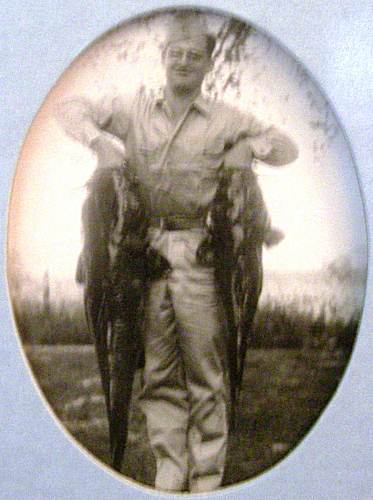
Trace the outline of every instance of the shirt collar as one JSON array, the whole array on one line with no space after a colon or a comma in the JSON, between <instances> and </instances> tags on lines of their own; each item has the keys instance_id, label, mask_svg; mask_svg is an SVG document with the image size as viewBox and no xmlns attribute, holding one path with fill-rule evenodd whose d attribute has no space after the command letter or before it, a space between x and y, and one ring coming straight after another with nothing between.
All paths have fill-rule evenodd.
<instances>
[{"instance_id":1,"label":"shirt collar","mask_svg":"<svg viewBox=\"0 0 373 500\"><path fill-rule=\"evenodd\" d=\"M197 98L195 100L193 104L194 108L198 110L200 112L208 117L210 113L210 109L211 105L210 101L201 94L199 94Z\"/></svg>"},{"instance_id":2,"label":"shirt collar","mask_svg":"<svg viewBox=\"0 0 373 500\"><path fill-rule=\"evenodd\" d=\"M208 99L201 94L199 94L192 104L191 108L195 109L208 118L210 114L211 103ZM155 97L155 102L154 100L155 105L159 105L162 106L166 104L165 92L164 88L156 90Z\"/></svg>"}]
</instances>

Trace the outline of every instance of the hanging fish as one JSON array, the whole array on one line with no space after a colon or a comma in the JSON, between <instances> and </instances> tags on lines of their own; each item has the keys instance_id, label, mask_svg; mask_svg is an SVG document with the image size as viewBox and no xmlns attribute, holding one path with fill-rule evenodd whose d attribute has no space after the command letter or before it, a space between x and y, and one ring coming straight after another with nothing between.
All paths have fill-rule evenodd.
<instances>
[{"instance_id":1,"label":"hanging fish","mask_svg":"<svg viewBox=\"0 0 373 500\"><path fill-rule=\"evenodd\" d=\"M105 168L96 169L87 186L88 194L82 209L82 223L84 243L77 267L76 281L84 285L85 313L89 329L94 339L109 423L109 434L112 465L115 469L120 470L128 432L128 418L134 375L143 349L142 342L141 322L147 285L151 280L160 276L169 267L167 261L148 245L147 234L149 217L141 200L137 179L130 173L127 167L109 169Z\"/></svg>"},{"instance_id":2,"label":"hanging fish","mask_svg":"<svg viewBox=\"0 0 373 500\"><path fill-rule=\"evenodd\" d=\"M278 243L283 237L282 231L272 228L258 181L250 166L239 168L223 164L221 170L221 176L218 190L214 199L206 211L205 222L208 234L196 252L200 263L214 265L217 289L223 305L227 324L227 354L231 403L231 425L234 429L236 404L242 383L247 348L252 331L253 323L263 283L262 249L264 244L270 246Z\"/></svg>"}]
</instances>

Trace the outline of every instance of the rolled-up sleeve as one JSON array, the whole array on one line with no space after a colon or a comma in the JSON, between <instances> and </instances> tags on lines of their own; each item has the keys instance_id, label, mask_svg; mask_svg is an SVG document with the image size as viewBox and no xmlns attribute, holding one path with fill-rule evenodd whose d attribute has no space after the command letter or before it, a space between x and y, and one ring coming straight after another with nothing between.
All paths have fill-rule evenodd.
<instances>
[{"instance_id":1,"label":"rolled-up sleeve","mask_svg":"<svg viewBox=\"0 0 373 500\"><path fill-rule=\"evenodd\" d=\"M294 141L285 133L273 126L269 126L260 121L253 115L249 113L247 114L240 112L234 118L230 120L229 134L231 143L235 144L243 140L247 142L247 147L251 149L251 152L254 157L264 162L274 166L279 166L288 164L296 160L298 156L298 149Z\"/></svg>"},{"instance_id":2,"label":"rolled-up sleeve","mask_svg":"<svg viewBox=\"0 0 373 500\"><path fill-rule=\"evenodd\" d=\"M129 114L129 105L121 98L117 96L106 96L96 101L91 100L81 96L68 99L59 103L55 108L55 118L68 136L89 147L96 138L104 131L111 134L124 141L128 130Z\"/></svg>"}]
</instances>

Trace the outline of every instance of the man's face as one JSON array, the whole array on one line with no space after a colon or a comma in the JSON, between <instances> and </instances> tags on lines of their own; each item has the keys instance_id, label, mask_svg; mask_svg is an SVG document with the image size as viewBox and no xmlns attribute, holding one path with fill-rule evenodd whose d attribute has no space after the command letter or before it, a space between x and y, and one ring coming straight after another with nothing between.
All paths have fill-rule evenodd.
<instances>
[{"instance_id":1,"label":"man's face","mask_svg":"<svg viewBox=\"0 0 373 500\"><path fill-rule=\"evenodd\" d=\"M200 90L204 78L206 74L211 68L211 59L208 54L205 40L202 36L200 39L191 39L170 43L165 50L164 61L166 72L167 84L174 90L181 92L185 92L192 93Z\"/></svg>"}]
</instances>

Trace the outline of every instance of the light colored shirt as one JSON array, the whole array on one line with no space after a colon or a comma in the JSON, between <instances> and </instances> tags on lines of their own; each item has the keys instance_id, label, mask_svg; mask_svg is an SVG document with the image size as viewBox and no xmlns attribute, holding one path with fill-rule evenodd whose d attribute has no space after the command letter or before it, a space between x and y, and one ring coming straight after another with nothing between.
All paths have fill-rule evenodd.
<instances>
[{"instance_id":1,"label":"light colored shirt","mask_svg":"<svg viewBox=\"0 0 373 500\"><path fill-rule=\"evenodd\" d=\"M67 133L88 146L103 131L109 132L125 143L129 164L139 179L145 196L155 216L179 215L198 216L214 197L219 181L219 173L227 150L244 137L255 137L263 143L263 151L267 151L267 162L274 164L283 164L295 158L288 159L288 150L292 145L288 138L271 127L266 127L251 114L244 113L225 103L213 101L199 95L176 124L173 118L163 91L157 92L141 88L129 105L125 105L120 98L105 99L95 104L79 98L64 104L59 113L59 117Z\"/></svg>"}]
</instances>

